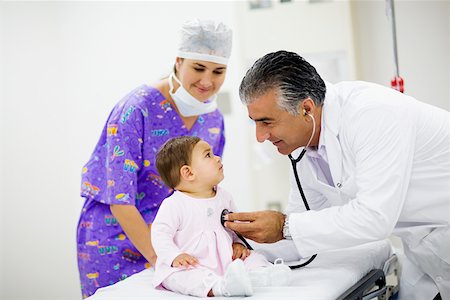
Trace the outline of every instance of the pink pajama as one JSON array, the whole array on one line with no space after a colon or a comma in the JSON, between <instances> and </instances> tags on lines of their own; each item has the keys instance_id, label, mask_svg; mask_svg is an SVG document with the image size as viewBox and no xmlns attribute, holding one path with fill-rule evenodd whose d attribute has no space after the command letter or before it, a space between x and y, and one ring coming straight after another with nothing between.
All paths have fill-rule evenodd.
<instances>
[{"instance_id":1,"label":"pink pajama","mask_svg":"<svg viewBox=\"0 0 450 300\"><path fill-rule=\"evenodd\" d=\"M218 274L207 268L201 266L189 269L184 269L180 268L180 270L170 275L162 282L162 286L167 289L181 294L202 297L207 297L208 293L212 288L221 278ZM252 254L243 261L247 271L250 271L260 267L266 267L271 265L266 259L265 257L258 253L252 251Z\"/></svg>"},{"instance_id":2,"label":"pink pajama","mask_svg":"<svg viewBox=\"0 0 450 300\"><path fill-rule=\"evenodd\" d=\"M169 197L164 200L152 225L152 244L157 255L153 285L156 287L162 284L166 288L184 294L205 297L211 288L224 274L228 266L232 261L233 250L231 244L241 242L235 233L223 227L220 220L222 210L236 211L234 203L230 194L218 187L215 197L204 199L192 198L181 192L176 191ZM172 267L173 260L183 252L194 257L200 262L196 268L186 270ZM264 266L270 266L269 262L260 254L253 252L244 262L248 270Z\"/></svg>"}]
</instances>

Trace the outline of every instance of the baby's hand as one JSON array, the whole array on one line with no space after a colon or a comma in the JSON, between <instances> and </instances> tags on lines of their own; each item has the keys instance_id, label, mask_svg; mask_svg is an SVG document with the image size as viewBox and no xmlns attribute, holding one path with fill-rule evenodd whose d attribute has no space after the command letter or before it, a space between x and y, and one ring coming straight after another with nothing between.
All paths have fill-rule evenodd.
<instances>
[{"instance_id":1,"label":"baby's hand","mask_svg":"<svg viewBox=\"0 0 450 300\"><path fill-rule=\"evenodd\" d=\"M250 250L243 245L239 243L233 243L232 245L233 251L233 255L232 259L234 260L239 258L243 260L249 256L250 254Z\"/></svg>"},{"instance_id":2,"label":"baby's hand","mask_svg":"<svg viewBox=\"0 0 450 300\"><path fill-rule=\"evenodd\" d=\"M194 266L198 264L198 260L194 257L188 254L184 253L182 253L175 258L172 263L172 267L185 267L186 269L190 267L190 266Z\"/></svg>"}]
</instances>

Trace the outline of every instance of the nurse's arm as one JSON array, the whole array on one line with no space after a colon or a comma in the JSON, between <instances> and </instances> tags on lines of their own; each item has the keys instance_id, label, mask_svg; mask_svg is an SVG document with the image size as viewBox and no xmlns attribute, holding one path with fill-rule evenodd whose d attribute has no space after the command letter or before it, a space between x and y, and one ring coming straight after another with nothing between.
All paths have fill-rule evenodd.
<instances>
[{"instance_id":1,"label":"nurse's arm","mask_svg":"<svg viewBox=\"0 0 450 300\"><path fill-rule=\"evenodd\" d=\"M118 221L127 236L133 244L146 259L149 262L154 266L157 258L151 242L151 231L149 227L138 210L134 205L111 205L110 208L111 212Z\"/></svg>"},{"instance_id":2,"label":"nurse's arm","mask_svg":"<svg viewBox=\"0 0 450 300\"><path fill-rule=\"evenodd\" d=\"M282 233L285 217L285 215L276 211L271 211L267 211L232 213L228 214L226 218L225 227L226 227L240 234L245 237L260 243L273 243L283 239Z\"/></svg>"}]
</instances>

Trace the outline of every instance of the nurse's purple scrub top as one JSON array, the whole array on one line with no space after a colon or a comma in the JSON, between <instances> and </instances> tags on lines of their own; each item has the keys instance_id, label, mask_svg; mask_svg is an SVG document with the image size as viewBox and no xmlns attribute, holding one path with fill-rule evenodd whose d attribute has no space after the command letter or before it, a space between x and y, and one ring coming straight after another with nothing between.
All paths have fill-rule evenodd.
<instances>
[{"instance_id":1,"label":"nurse's purple scrub top","mask_svg":"<svg viewBox=\"0 0 450 300\"><path fill-rule=\"evenodd\" d=\"M110 285L150 266L146 259L141 255L127 238L118 222L111 213L110 204L135 205L147 223L151 225L162 201L173 192L165 186L157 172L155 164L155 155L162 144L170 138L184 135L197 136L209 143L216 155L222 156L225 141L223 116L218 110L199 116L196 122L190 130L185 127L179 115L159 91L152 87L144 85L132 91L115 106L108 119L98 143L91 157L82 170L81 196L86 199L80 217L77 234L78 261L83 297L91 296L99 287Z\"/></svg>"}]
</instances>

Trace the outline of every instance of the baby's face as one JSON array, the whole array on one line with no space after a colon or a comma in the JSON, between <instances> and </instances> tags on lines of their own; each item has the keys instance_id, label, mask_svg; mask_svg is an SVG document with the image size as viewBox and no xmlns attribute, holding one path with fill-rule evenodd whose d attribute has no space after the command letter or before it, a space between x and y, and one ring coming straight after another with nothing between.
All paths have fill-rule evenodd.
<instances>
[{"instance_id":1,"label":"baby's face","mask_svg":"<svg viewBox=\"0 0 450 300\"><path fill-rule=\"evenodd\" d=\"M199 141L195 146L193 150L191 166L196 174L196 178L202 185L214 187L224 179L223 166L221 162L221 157L214 155L210 146L207 142L203 141Z\"/></svg>"}]
</instances>

